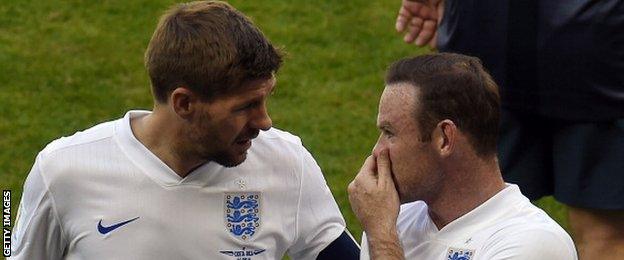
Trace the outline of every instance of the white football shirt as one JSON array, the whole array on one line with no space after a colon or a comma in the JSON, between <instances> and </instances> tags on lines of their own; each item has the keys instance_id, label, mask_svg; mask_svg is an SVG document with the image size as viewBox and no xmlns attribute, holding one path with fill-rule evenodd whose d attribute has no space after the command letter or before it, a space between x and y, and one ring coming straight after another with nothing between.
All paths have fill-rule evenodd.
<instances>
[{"instance_id":1,"label":"white football shirt","mask_svg":"<svg viewBox=\"0 0 624 260\"><path fill-rule=\"evenodd\" d=\"M274 128L260 134L253 142L245 162L236 167L227 168L211 162L200 167L184 178L178 176L135 138L130 127L130 118L147 115L148 111L130 111L121 119L101 124L82 132L56 140L40 152L25 183L16 226L13 235L12 259L259 259L281 259L285 253L296 259L313 259L345 230L345 223L317 164L298 137Z\"/></svg>"},{"instance_id":2,"label":"white football shirt","mask_svg":"<svg viewBox=\"0 0 624 260\"><path fill-rule=\"evenodd\" d=\"M429 216L427 206L422 200L402 205L397 222L398 234L406 259L449 260L495 260L499 259L514 260L542 259L555 260L576 260L577 256L573 242L569 235L553 220L543 211L532 204L520 191L517 185L507 184L506 188L473 210L450 223L439 230ZM368 241L363 234L362 241L361 259L369 259Z\"/></svg>"}]
</instances>

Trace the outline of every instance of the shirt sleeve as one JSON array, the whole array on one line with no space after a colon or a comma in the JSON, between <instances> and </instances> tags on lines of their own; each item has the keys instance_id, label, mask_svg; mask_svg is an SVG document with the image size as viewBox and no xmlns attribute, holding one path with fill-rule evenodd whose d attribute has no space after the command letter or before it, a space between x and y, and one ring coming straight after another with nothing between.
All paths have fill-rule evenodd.
<instances>
[{"instance_id":1,"label":"shirt sleeve","mask_svg":"<svg viewBox=\"0 0 624 260\"><path fill-rule=\"evenodd\" d=\"M42 176L40 167L41 161L40 154L35 162L25 182L22 196L15 225L12 236L12 250L10 259L61 259L65 248L65 244L59 220L58 215L55 209L54 202Z\"/></svg>"},{"instance_id":2,"label":"shirt sleeve","mask_svg":"<svg viewBox=\"0 0 624 260\"><path fill-rule=\"evenodd\" d=\"M544 259L561 260L576 260L578 259L574 245L570 237L566 234L559 234L550 230L534 229L520 232L516 234L507 234L502 239L484 247L482 255L479 252L479 259L504 260Z\"/></svg>"},{"instance_id":3,"label":"shirt sleeve","mask_svg":"<svg viewBox=\"0 0 624 260\"><path fill-rule=\"evenodd\" d=\"M345 229L345 222L323 176L320 168L310 153L306 150L302 148L302 173L297 216L296 233L296 237L294 243L288 250L288 255L294 259L315 259L321 251L342 234Z\"/></svg>"}]
</instances>

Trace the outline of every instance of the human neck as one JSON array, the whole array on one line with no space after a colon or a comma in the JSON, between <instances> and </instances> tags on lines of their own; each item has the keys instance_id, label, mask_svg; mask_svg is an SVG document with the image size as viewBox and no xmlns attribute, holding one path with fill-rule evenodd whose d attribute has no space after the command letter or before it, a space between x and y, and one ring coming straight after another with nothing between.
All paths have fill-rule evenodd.
<instances>
[{"instance_id":1,"label":"human neck","mask_svg":"<svg viewBox=\"0 0 624 260\"><path fill-rule=\"evenodd\" d=\"M182 145L179 141L180 130L175 127L178 124L172 123L172 119L167 116L164 111L159 111L156 107L152 113L142 117L130 119L130 124L133 134L142 144L171 169L182 178L186 177L192 171L207 161L197 158L193 158L185 155L186 153L181 149Z\"/></svg>"},{"instance_id":2,"label":"human neck","mask_svg":"<svg viewBox=\"0 0 624 260\"><path fill-rule=\"evenodd\" d=\"M479 160L479 162L472 165L468 165L460 163L455 164L461 166L447 171L447 178L437 197L427 202L430 217L439 230L453 221L468 213L498 193L505 187L496 158L495 157L490 160Z\"/></svg>"}]
</instances>

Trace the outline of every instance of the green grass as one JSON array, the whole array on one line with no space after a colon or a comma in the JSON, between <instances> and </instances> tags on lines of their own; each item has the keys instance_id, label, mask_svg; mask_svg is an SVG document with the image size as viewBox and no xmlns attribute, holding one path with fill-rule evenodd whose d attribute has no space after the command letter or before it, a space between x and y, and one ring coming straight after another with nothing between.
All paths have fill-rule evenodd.
<instances>
[{"instance_id":1,"label":"green grass","mask_svg":"<svg viewBox=\"0 0 624 260\"><path fill-rule=\"evenodd\" d=\"M159 16L174 1L57 1L5 0L0 3L0 142L0 188L13 190L13 212L16 212L22 185L37 154L48 142L103 121L118 118L130 109L152 107L148 79L142 63L144 51ZM349 206L346 187L371 149L377 137L377 131L374 126L378 99L382 90L384 69L392 60L429 51L404 44L393 30L398 1L285 1L281 0L251 1L237 0L230 3L250 16L273 42L289 54L278 76L278 88L269 106L275 126L299 135L318 161L354 236L360 237L361 229ZM550 198L538 203L566 227L565 209Z\"/></svg>"}]
</instances>

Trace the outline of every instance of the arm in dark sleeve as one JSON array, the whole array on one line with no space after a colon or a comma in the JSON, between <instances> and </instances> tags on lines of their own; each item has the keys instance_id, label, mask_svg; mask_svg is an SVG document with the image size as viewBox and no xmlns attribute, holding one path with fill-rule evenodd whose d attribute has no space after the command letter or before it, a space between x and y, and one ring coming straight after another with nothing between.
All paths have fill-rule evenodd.
<instances>
[{"instance_id":1,"label":"arm in dark sleeve","mask_svg":"<svg viewBox=\"0 0 624 260\"><path fill-rule=\"evenodd\" d=\"M317 258L319 260L344 259L346 260L353 259L359 259L360 253L360 249L356 242L346 230L336 239L332 242L324 249L320 252Z\"/></svg>"}]
</instances>

